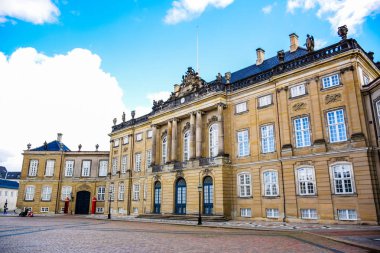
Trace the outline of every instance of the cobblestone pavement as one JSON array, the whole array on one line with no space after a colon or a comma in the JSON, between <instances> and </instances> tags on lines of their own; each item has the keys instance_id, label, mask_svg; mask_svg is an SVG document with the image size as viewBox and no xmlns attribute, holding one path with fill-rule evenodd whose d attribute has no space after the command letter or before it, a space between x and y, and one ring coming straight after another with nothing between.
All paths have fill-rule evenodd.
<instances>
[{"instance_id":1,"label":"cobblestone pavement","mask_svg":"<svg viewBox=\"0 0 380 253\"><path fill-rule=\"evenodd\" d=\"M231 229L167 224L129 221L121 221L94 219L88 219L76 216L57 216L53 217L35 217L31 218L11 217L0 217L0 252L4 253L13 252L127 252L243 252L371 252L367 250L302 231L284 230L265 231L242 229Z\"/></svg>"}]
</instances>

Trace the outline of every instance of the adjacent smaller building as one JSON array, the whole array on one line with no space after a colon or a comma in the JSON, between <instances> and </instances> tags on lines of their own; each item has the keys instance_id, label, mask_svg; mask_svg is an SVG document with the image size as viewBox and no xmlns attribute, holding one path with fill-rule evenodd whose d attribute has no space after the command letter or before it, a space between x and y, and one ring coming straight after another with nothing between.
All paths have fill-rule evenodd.
<instances>
[{"instance_id":1,"label":"adjacent smaller building","mask_svg":"<svg viewBox=\"0 0 380 253\"><path fill-rule=\"evenodd\" d=\"M0 209L3 210L5 202L7 205L8 211L12 211L16 209L16 206L18 194L19 183L14 181L8 180L0 179Z\"/></svg>"}]
</instances>

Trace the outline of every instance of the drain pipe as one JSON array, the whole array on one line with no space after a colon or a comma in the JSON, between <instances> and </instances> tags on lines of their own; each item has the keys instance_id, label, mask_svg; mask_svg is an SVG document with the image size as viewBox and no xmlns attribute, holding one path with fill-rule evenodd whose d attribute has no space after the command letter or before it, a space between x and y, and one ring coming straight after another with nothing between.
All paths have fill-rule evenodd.
<instances>
[{"instance_id":1,"label":"drain pipe","mask_svg":"<svg viewBox=\"0 0 380 253\"><path fill-rule=\"evenodd\" d=\"M135 131L135 118L134 120L135 114L135 110L131 111L132 121L132 129L131 148L131 154L130 161L131 161L129 170L128 191L128 195L127 212L128 217L131 213L131 209L132 193L132 168L134 168L134 149L135 135L134 137Z\"/></svg>"}]
</instances>

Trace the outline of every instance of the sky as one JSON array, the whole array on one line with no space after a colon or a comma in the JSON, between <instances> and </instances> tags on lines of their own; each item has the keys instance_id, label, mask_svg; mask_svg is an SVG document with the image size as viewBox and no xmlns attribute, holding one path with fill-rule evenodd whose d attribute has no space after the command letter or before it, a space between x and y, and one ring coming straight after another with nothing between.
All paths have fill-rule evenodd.
<instances>
[{"instance_id":1,"label":"sky","mask_svg":"<svg viewBox=\"0 0 380 253\"><path fill-rule=\"evenodd\" d=\"M380 61L380 0L205 0L103 0L0 0L0 165L11 171L21 171L22 153L30 142L33 148L56 139L56 133L63 133L63 142L72 150L77 150L78 145L82 143L82 150L95 150L95 145L100 144L100 150L109 150L109 135L114 117L120 122L123 111L130 119L130 111L135 110L138 117L150 111L153 100L166 99L189 66L197 67L197 36L198 40L198 63L200 76L207 81L212 81L218 73L232 72L256 63L256 47L264 48L266 58L274 56L278 50L289 50L289 34L297 33L302 47L308 34L313 35L317 49L338 42L337 26L348 25L349 37L355 38L365 50L375 52L375 61Z\"/></svg>"}]
</instances>

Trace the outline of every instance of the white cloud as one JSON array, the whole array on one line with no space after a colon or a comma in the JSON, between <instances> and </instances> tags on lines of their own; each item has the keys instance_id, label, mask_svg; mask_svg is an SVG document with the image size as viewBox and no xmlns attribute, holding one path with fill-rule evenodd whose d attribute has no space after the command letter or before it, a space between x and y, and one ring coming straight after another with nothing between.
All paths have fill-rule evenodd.
<instances>
[{"instance_id":1,"label":"white cloud","mask_svg":"<svg viewBox=\"0 0 380 253\"><path fill-rule=\"evenodd\" d=\"M273 2L275 3L266 6L262 8L262 12L265 14L270 14L275 6L277 5L277 2Z\"/></svg>"},{"instance_id":2,"label":"white cloud","mask_svg":"<svg viewBox=\"0 0 380 253\"><path fill-rule=\"evenodd\" d=\"M295 9L299 8L307 11L308 10L313 9L317 7L318 9L316 14L319 18L328 20L330 22L332 31L336 31L338 27L343 25L347 25L350 33L355 34L368 16L375 15L380 12L380 0L310 0L288 0L287 5L287 9L289 13L294 13Z\"/></svg>"},{"instance_id":3,"label":"white cloud","mask_svg":"<svg viewBox=\"0 0 380 253\"><path fill-rule=\"evenodd\" d=\"M188 21L193 19L201 15L205 10L208 6L212 6L216 8L224 8L233 3L235 0L181 0L177 1L173 1L172 8L168 10L166 15L163 21L168 24L176 24L183 21Z\"/></svg>"},{"instance_id":4,"label":"white cloud","mask_svg":"<svg viewBox=\"0 0 380 253\"><path fill-rule=\"evenodd\" d=\"M324 47L326 44L327 46L327 41L326 41L322 39L315 39L315 45L314 43L315 47L314 45L315 50L317 50Z\"/></svg>"},{"instance_id":5,"label":"white cloud","mask_svg":"<svg viewBox=\"0 0 380 253\"><path fill-rule=\"evenodd\" d=\"M21 20L35 24L52 23L57 22L57 18L60 14L60 12L56 5L55 5L49 0L0 0L0 24L9 21L6 17L13 18Z\"/></svg>"},{"instance_id":6,"label":"white cloud","mask_svg":"<svg viewBox=\"0 0 380 253\"><path fill-rule=\"evenodd\" d=\"M58 132L63 133L63 142L73 150L76 150L79 143L83 144L83 150L94 150L97 142L100 146L100 150L109 150L109 138L107 134L111 131L112 121L115 115L120 123L122 111L129 114L122 101L123 93L116 79L101 68L101 57L85 49L76 48L65 54L50 56L38 52L33 48L20 48L7 57L0 51L0 113L1 117L0 146L0 164L11 170L20 170L22 159L21 152L26 149L27 143L31 143L33 147L41 146L45 140L49 142L55 139Z\"/></svg>"}]
</instances>

